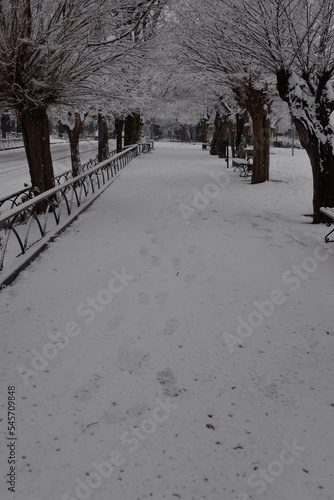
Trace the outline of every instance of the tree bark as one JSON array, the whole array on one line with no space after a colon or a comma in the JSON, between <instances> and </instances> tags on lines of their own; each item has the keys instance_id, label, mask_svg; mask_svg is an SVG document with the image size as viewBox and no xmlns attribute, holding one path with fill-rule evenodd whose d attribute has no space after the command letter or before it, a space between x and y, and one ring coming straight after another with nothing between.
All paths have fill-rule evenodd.
<instances>
[{"instance_id":1,"label":"tree bark","mask_svg":"<svg viewBox=\"0 0 334 500\"><path fill-rule=\"evenodd\" d=\"M232 157L237 156L235 157L241 158L245 158L245 154L244 149L247 145L247 132L248 126L247 122L248 118L248 113L245 111L236 114L236 127L235 150L235 156L232 149Z\"/></svg>"},{"instance_id":2,"label":"tree bark","mask_svg":"<svg viewBox=\"0 0 334 500\"><path fill-rule=\"evenodd\" d=\"M210 149L210 154L213 155L218 155L218 142L223 139L222 134L222 128L223 130L222 123L222 118L219 111L217 111L216 114L214 122L215 127L215 131L211 142Z\"/></svg>"},{"instance_id":3,"label":"tree bark","mask_svg":"<svg viewBox=\"0 0 334 500\"><path fill-rule=\"evenodd\" d=\"M20 113L20 121L25 148L30 174L32 187L37 188L40 192L44 192L54 187L54 174L50 146L50 137L48 116L45 108L37 108L33 109L26 109Z\"/></svg>"},{"instance_id":4,"label":"tree bark","mask_svg":"<svg viewBox=\"0 0 334 500\"><path fill-rule=\"evenodd\" d=\"M109 148L109 138L108 123L107 118L103 116L99 112L98 119L98 161L101 162L109 158L110 153Z\"/></svg>"},{"instance_id":5,"label":"tree bark","mask_svg":"<svg viewBox=\"0 0 334 500\"><path fill-rule=\"evenodd\" d=\"M270 156L270 122L269 115L272 104L272 100L270 94L266 85L260 88L254 86L251 78L237 87L233 88L233 92L240 107L247 110L252 119L253 125L254 148L253 157L252 179L250 183L255 184L262 183L269 180Z\"/></svg>"},{"instance_id":6,"label":"tree bark","mask_svg":"<svg viewBox=\"0 0 334 500\"><path fill-rule=\"evenodd\" d=\"M71 158L72 172L73 177L76 177L80 172L81 162L79 148L79 138L82 125L82 121L79 113L75 113L74 125L72 129L68 124L61 124L63 128L67 133L69 138Z\"/></svg>"},{"instance_id":7,"label":"tree bark","mask_svg":"<svg viewBox=\"0 0 334 500\"><path fill-rule=\"evenodd\" d=\"M120 118L116 118L115 120L116 140L117 153L123 152L122 151L122 146L123 148L122 141L122 137L124 124L124 120Z\"/></svg>"},{"instance_id":8,"label":"tree bark","mask_svg":"<svg viewBox=\"0 0 334 500\"><path fill-rule=\"evenodd\" d=\"M334 145L333 141L334 131L331 121L331 116L333 104L328 100L328 84L329 76L325 73L317 80L318 86L313 86L307 79L307 75L303 78L292 77L292 73L283 69L277 72L277 87L281 98L288 103L291 114L298 133L301 144L305 149L309 157L312 169L313 179L313 223L323 222L323 216L320 212L320 207L334 207Z\"/></svg>"},{"instance_id":9,"label":"tree bark","mask_svg":"<svg viewBox=\"0 0 334 500\"><path fill-rule=\"evenodd\" d=\"M254 112L252 117L253 125L253 137L254 143L252 176L251 183L256 184L264 182L269 180L270 148L270 121L266 110L261 109L257 109L255 113Z\"/></svg>"},{"instance_id":10,"label":"tree bark","mask_svg":"<svg viewBox=\"0 0 334 500\"><path fill-rule=\"evenodd\" d=\"M312 169L313 179L313 223L318 223L323 222L324 218L320 211L320 207L334 207L334 161L333 146L331 140L322 141L299 120L295 118L293 118L299 136L301 145L304 147L309 157Z\"/></svg>"},{"instance_id":11,"label":"tree bark","mask_svg":"<svg viewBox=\"0 0 334 500\"><path fill-rule=\"evenodd\" d=\"M225 113L222 117L219 111L217 111L214 123L215 127L215 132L212 141L211 140L210 153L212 155L220 155L226 146L228 137L230 137L230 143L231 141L231 133L232 123L229 116ZM225 145L222 144L225 143Z\"/></svg>"},{"instance_id":12,"label":"tree bark","mask_svg":"<svg viewBox=\"0 0 334 500\"><path fill-rule=\"evenodd\" d=\"M132 145L138 143L140 139L141 125L140 114L135 112L126 117L125 123L124 136L124 146Z\"/></svg>"},{"instance_id":13,"label":"tree bark","mask_svg":"<svg viewBox=\"0 0 334 500\"><path fill-rule=\"evenodd\" d=\"M7 133L8 132L10 132L11 126L10 120L10 116L6 112L1 115L1 119L2 137L4 139L6 139Z\"/></svg>"},{"instance_id":14,"label":"tree bark","mask_svg":"<svg viewBox=\"0 0 334 500\"><path fill-rule=\"evenodd\" d=\"M203 118L202 121L202 143L205 144L207 143L208 139L208 134L209 128L208 119Z\"/></svg>"}]
</instances>

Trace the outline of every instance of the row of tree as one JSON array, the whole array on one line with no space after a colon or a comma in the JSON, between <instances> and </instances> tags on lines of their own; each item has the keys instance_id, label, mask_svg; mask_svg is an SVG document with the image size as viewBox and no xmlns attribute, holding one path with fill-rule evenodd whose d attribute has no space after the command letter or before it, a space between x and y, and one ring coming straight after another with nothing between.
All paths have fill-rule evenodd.
<instances>
[{"instance_id":1,"label":"row of tree","mask_svg":"<svg viewBox=\"0 0 334 500\"><path fill-rule=\"evenodd\" d=\"M216 109L216 140L229 132L234 155L242 154L249 115L253 123L254 157L252 184L269 180L269 152L271 119L279 101L286 104L299 134L300 142L307 152L312 166L314 193L313 202L314 222L320 222L320 206L334 206L334 133L331 116L334 109L333 77L334 73L334 3L330 0L212 0L206 3L199 0L101 0L0 0L0 108L13 108L19 116L33 185L43 191L53 186L53 173L49 142L49 113L58 116L70 138L74 171L79 167L78 139L81 126L88 113L98 115L101 136L108 138L107 120L113 118L119 139L126 120L128 130L138 130L140 122L139 110L153 108L155 117L175 116L182 123L197 123L200 115L204 135L207 128L207 112ZM107 154L107 147L100 146L99 158ZM213 141L212 153L218 142Z\"/></svg>"},{"instance_id":2,"label":"row of tree","mask_svg":"<svg viewBox=\"0 0 334 500\"><path fill-rule=\"evenodd\" d=\"M105 135L107 122L112 116L116 123L116 128L122 126L128 115L133 113L144 100L141 82L144 61L148 58L149 45L159 29L159 21L163 12L164 0L0 0L0 108L9 108L16 111L23 137L32 185L42 192L55 186L50 145L49 113L57 117L69 135L74 173L77 173L80 164L78 140L81 127L87 113L99 114L99 124ZM108 154L106 149L100 152L102 156ZM131 119L137 120L134 114Z\"/></svg>"},{"instance_id":3,"label":"row of tree","mask_svg":"<svg viewBox=\"0 0 334 500\"><path fill-rule=\"evenodd\" d=\"M321 221L320 206L334 206L334 133L331 115L334 110L333 76L334 72L334 2L327 0L212 0L206 3L199 0L186 0L181 4L175 1L172 11L171 21L177 66L201 86L206 85L221 104L216 118L221 127L226 127L226 122L233 121L237 146L244 124L244 111L248 112L253 122L254 140L254 150L253 183L263 182L269 178L270 117L278 97L287 104L301 142L310 159L313 175L313 222Z\"/></svg>"}]
</instances>

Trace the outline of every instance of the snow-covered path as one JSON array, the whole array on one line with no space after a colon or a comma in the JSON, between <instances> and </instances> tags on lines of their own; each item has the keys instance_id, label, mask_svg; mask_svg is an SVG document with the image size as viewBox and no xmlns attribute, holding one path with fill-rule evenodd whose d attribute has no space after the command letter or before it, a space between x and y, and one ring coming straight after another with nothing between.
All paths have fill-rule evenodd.
<instances>
[{"instance_id":1,"label":"snow-covered path","mask_svg":"<svg viewBox=\"0 0 334 500\"><path fill-rule=\"evenodd\" d=\"M20 500L171 500L178 498L185 500L334 500L334 389L334 335L333 310L334 247L320 243L327 228L311 226L302 214L311 212L311 172L304 152L299 150L293 162L281 152L272 157L272 181L260 186L250 186L220 160L197 148L157 143L157 150L132 162L107 192L9 287L1 292L1 403L5 411L7 386L17 386L17 436L18 480L16 494L8 492L5 475L9 472L6 417L1 426L1 498Z\"/></svg>"}]
</instances>

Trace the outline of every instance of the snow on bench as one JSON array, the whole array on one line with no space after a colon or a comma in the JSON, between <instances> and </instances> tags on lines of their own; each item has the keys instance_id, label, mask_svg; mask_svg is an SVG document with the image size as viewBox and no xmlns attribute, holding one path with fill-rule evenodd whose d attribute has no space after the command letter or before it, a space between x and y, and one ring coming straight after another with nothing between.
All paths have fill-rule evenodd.
<instances>
[{"instance_id":1,"label":"snow on bench","mask_svg":"<svg viewBox=\"0 0 334 500\"><path fill-rule=\"evenodd\" d=\"M232 167L234 167L234 171L239 171L240 173L239 172L240 177L245 177L245 178L251 175L252 175L252 164L246 159L234 158L232 161Z\"/></svg>"},{"instance_id":2,"label":"snow on bench","mask_svg":"<svg viewBox=\"0 0 334 500\"><path fill-rule=\"evenodd\" d=\"M334 208L326 207L321 207L320 210L320 212L324 214L327 218L333 220L334 222ZM334 232L334 230L333 228L325 237L325 241L328 242L334 242L334 240L330 240L329 237L330 234ZM331 226L331 221L328 221L326 225Z\"/></svg>"},{"instance_id":3,"label":"snow on bench","mask_svg":"<svg viewBox=\"0 0 334 500\"><path fill-rule=\"evenodd\" d=\"M320 213L321 212L328 217L334 220L334 208L325 207L321 207L320 209Z\"/></svg>"}]
</instances>

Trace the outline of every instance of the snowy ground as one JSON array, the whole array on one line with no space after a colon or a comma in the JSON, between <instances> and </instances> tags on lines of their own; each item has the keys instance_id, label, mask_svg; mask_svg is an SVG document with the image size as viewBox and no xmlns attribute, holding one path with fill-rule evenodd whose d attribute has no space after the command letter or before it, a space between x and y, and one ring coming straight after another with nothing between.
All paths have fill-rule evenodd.
<instances>
[{"instance_id":1,"label":"snowy ground","mask_svg":"<svg viewBox=\"0 0 334 500\"><path fill-rule=\"evenodd\" d=\"M1 404L3 409L1 431L1 499L30 500L176 500L334 500L334 391L334 344L333 301L334 246L323 244L325 226L312 226L305 215L311 212L311 170L304 151L273 150L270 182L253 187L223 162L198 147L157 142L155 153L135 159L98 201L12 284L1 292ZM17 486L15 495L7 490L6 477L8 471L7 386L16 386L17 406Z\"/></svg>"}]
</instances>

